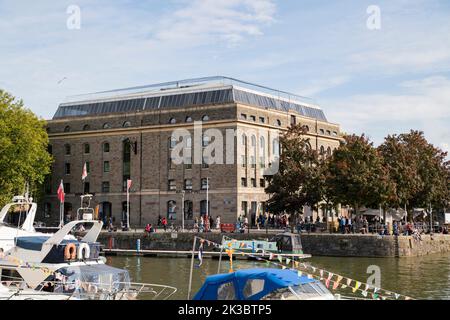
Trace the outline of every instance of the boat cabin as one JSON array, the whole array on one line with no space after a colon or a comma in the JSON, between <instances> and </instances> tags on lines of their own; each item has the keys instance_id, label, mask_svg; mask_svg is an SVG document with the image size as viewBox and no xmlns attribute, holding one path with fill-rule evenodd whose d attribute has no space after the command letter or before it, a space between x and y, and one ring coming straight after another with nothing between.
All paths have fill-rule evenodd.
<instances>
[{"instance_id":1,"label":"boat cabin","mask_svg":"<svg viewBox=\"0 0 450 320\"><path fill-rule=\"evenodd\" d=\"M320 281L303 276L298 276L297 270L283 269L258 268L256 269L244 269L231 273L214 275L207 277L203 285L193 299L196 300L276 300L280 299L307 300L336 300L333 295Z\"/></svg>"}]
</instances>

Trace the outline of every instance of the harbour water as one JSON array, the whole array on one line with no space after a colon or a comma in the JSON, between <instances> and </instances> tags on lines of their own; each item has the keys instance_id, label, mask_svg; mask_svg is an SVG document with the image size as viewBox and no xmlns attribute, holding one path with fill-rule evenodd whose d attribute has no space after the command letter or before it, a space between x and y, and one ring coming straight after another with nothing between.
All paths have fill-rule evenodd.
<instances>
[{"instance_id":1,"label":"harbour water","mask_svg":"<svg viewBox=\"0 0 450 320\"><path fill-rule=\"evenodd\" d=\"M437 254L422 257L410 258L349 258L327 257L314 257L308 260L315 266L365 282L370 275L367 271L370 266L378 266L381 273L381 287L385 289L400 293L418 299L450 299L450 254ZM107 257L107 264L129 270L132 281L170 285L178 288L178 292L171 299L187 299L190 265L191 260L184 258L111 257ZM209 275L217 273L218 260L212 259L204 259L201 268L194 268L192 291L193 295L200 288L205 278ZM266 266L255 261L238 260L233 262L234 269ZM225 258L221 265L221 272L229 272L229 262Z\"/></svg>"}]
</instances>

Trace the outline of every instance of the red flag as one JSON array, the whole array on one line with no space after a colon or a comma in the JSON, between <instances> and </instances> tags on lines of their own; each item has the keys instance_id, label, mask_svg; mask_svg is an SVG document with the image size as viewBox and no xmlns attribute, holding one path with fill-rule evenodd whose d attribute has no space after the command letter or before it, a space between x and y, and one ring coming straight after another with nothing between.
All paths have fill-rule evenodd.
<instances>
[{"instance_id":1,"label":"red flag","mask_svg":"<svg viewBox=\"0 0 450 320\"><path fill-rule=\"evenodd\" d=\"M85 162L84 164L82 174L82 180L83 180L87 177L88 173L87 172L87 166Z\"/></svg>"},{"instance_id":2,"label":"red flag","mask_svg":"<svg viewBox=\"0 0 450 320\"><path fill-rule=\"evenodd\" d=\"M132 183L132 180L128 179L127 182L127 191L129 191L131 187Z\"/></svg>"},{"instance_id":3,"label":"red flag","mask_svg":"<svg viewBox=\"0 0 450 320\"><path fill-rule=\"evenodd\" d=\"M63 202L64 204L65 196L63 182L63 180L61 180L61 182L59 186L57 192L58 198L62 204Z\"/></svg>"}]
</instances>

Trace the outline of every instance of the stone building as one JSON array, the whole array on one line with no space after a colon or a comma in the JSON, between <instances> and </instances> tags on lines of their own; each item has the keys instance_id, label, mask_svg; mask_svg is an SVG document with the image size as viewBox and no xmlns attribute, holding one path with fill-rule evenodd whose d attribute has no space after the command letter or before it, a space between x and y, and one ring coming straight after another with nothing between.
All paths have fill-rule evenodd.
<instances>
[{"instance_id":1,"label":"stone building","mask_svg":"<svg viewBox=\"0 0 450 320\"><path fill-rule=\"evenodd\" d=\"M59 205L56 194L59 183L63 179L66 195L65 212L74 216L79 205L79 196L84 192L94 194L94 206L99 206L100 217L114 217L116 222L122 220L127 209L126 194L126 181L131 178L130 203L130 220L132 226L142 226L148 223L156 223L159 216L168 218L178 225L184 219L186 225L192 224L195 217L208 212L215 218L220 215L223 222L234 222L239 215L247 215L250 220L265 210L264 203L269 197L264 191L264 175L276 170L276 163L279 152L278 134L294 123L300 123L308 127L311 147L329 155L340 143L339 125L328 122L322 110L312 101L295 95L223 77L214 77L173 82L72 97L60 105L52 120L48 121L50 148L55 160L46 187L46 195L42 203L45 221L56 221L59 216ZM175 161L173 152L181 143L184 154L182 164ZM88 171L88 177L82 182L82 170L85 163ZM174 133L182 133L180 140L175 137Z\"/></svg>"}]
</instances>

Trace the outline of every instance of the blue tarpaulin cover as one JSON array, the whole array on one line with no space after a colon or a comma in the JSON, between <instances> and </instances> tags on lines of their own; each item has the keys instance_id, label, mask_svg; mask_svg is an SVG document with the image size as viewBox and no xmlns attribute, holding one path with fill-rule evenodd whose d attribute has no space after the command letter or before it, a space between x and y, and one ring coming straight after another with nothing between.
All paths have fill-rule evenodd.
<instances>
[{"instance_id":1,"label":"blue tarpaulin cover","mask_svg":"<svg viewBox=\"0 0 450 320\"><path fill-rule=\"evenodd\" d=\"M235 290L235 296L236 300L258 300L270 293L281 288L292 287L317 281L304 276L299 277L297 271L286 269L255 268L257 269L247 269L239 270L233 273L212 275L206 278L205 282L194 298L194 300L217 300L219 287L224 284L233 283ZM260 279L264 280L264 286L263 290L250 297L245 297L243 291L247 281L253 279Z\"/></svg>"}]
</instances>

